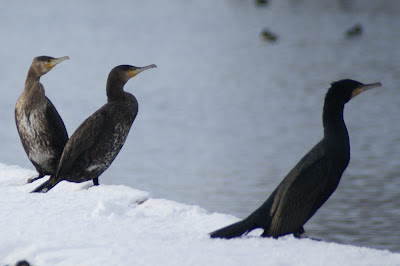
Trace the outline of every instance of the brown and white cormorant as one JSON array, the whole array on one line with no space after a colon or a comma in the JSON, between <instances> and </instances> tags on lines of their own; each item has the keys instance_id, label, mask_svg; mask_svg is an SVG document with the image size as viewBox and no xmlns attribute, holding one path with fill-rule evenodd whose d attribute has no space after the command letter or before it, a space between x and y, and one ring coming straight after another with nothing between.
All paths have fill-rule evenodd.
<instances>
[{"instance_id":1,"label":"brown and white cormorant","mask_svg":"<svg viewBox=\"0 0 400 266\"><path fill-rule=\"evenodd\" d=\"M23 93L18 98L15 109L15 119L17 128L22 144L29 159L35 167L38 173L38 177L30 179L27 182L32 182L45 176L55 174L63 149L68 140L67 131L61 118L53 104L45 95L45 91L43 86L40 82L40 77L50 71L54 66L63 61L69 59L67 56L59 58L55 58L46 56L35 57L28 72Z\"/></svg>"},{"instance_id":2,"label":"brown and white cormorant","mask_svg":"<svg viewBox=\"0 0 400 266\"><path fill-rule=\"evenodd\" d=\"M304 231L304 225L326 201L338 186L340 179L350 160L350 148L348 132L343 119L344 105L352 98L364 91L381 86L380 82L366 85L353 80L348 79L333 82L326 95L323 111L324 138L312 148L297 164L288 174L262 205L244 220L210 233L211 238L231 238L240 236L257 228L263 229L262 237L276 237L292 233L296 236L300 236Z\"/></svg>"},{"instance_id":3,"label":"brown and white cormorant","mask_svg":"<svg viewBox=\"0 0 400 266\"><path fill-rule=\"evenodd\" d=\"M138 112L138 103L135 97L131 94L123 90L125 83L131 78L141 72L157 66L153 64L145 67L138 67L127 65L121 65L112 69L109 74L106 87L107 97L107 103L88 118L80 125L70 138L65 147L58 166L57 173L48 180L31 192L46 192L52 188L58 183L63 180L77 183L91 180L98 186L98 177L110 166L122 147L126 139L132 124Z\"/></svg>"}]
</instances>

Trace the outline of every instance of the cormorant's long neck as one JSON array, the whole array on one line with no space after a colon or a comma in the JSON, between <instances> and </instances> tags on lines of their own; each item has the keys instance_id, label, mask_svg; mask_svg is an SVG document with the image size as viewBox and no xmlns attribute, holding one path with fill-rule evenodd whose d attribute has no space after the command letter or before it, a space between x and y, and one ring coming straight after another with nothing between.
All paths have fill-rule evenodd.
<instances>
[{"instance_id":1,"label":"cormorant's long neck","mask_svg":"<svg viewBox=\"0 0 400 266\"><path fill-rule=\"evenodd\" d=\"M41 76L39 73L37 73L33 67L30 67L29 71L28 69L28 72L25 84L25 89L28 90L35 87L34 85L39 82L39 80Z\"/></svg>"},{"instance_id":2,"label":"cormorant's long neck","mask_svg":"<svg viewBox=\"0 0 400 266\"><path fill-rule=\"evenodd\" d=\"M118 99L124 96L125 92L123 90L124 84L125 86L126 81L124 81L119 78L114 76L110 76L107 81L106 90L107 96L107 100L110 101Z\"/></svg>"},{"instance_id":3,"label":"cormorant's long neck","mask_svg":"<svg viewBox=\"0 0 400 266\"><path fill-rule=\"evenodd\" d=\"M349 140L348 133L343 117L344 103L342 102L335 101L335 99L331 99L330 100L328 96L325 100L323 111L323 117L324 135L325 139L326 139L335 145L339 145L344 147L348 147L349 150Z\"/></svg>"},{"instance_id":4,"label":"cormorant's long neck","mask_svg":"<svg viewBox=\"0 0 400 266\"><path fill-rule=\"evenodd\" d=\"M47 99L45 95L45 91L43 85L39 82L41 75L31 67L28 72L27 78L25 84L25 88L18 101L19 102L25 106L25 107L28 106L28 110L32 110L36 108L41 108L46 106L46 103Z\"/></svg>"},{"instance_id":5,"label":"cormorant's long neck","mask_svg":"<svg viewBox=\"0 0 400 266\"><path fill-rule=\"evenodd\" d=\"M349 164L350 158L350 145L348 133L343 117L343 113L345 102L336 95L332 95L329 90L325 100L323 111L324 141L326 155L330 162L330 171L329 176L333 178L328 181L333 188L336 188L343 172Z\"/></svg>"}]
</instances>

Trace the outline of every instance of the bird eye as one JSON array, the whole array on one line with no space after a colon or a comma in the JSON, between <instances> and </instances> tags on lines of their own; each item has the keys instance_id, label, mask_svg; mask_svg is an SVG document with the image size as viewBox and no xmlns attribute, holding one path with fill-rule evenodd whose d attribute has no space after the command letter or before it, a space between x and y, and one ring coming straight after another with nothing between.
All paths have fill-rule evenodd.
<instances>
[{"instance_id":1,"label":"bird eye","mask_svg":"<svg viewBox=\"0 0 400 266\"><path fill-rule=\"evenodd\" d=\"M46 61L49 63L52 61L49 59Z\"/></svg>"}]
</instances>

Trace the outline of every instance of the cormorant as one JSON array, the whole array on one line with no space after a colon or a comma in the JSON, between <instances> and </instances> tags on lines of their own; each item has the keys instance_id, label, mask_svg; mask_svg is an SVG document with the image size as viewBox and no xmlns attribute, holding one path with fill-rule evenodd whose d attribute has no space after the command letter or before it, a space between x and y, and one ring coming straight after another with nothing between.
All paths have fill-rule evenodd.
<instances>
[{"instance_id":1,"label":"cormorant","mask_svg":"<svg viewBox=\"0 0 400 266\"><path fill-rule=\"evenodd\" d=\"M61 118L53 104L45 95L45 91L43 86L40 82L40 77L50 71L54 66L63 61L69 59L67 56L59 58L55 58L46 56L42 56L34 58L28 73L25 84L24 90L16 102L15 113L15 120L17 128L22 144L29 159L35 167L38 173L38 177L30 179L27 182L32 182L45 176L55 174L63 149L68 140L68 134Z\"/></svg>"},{"instance_id":2,"label":"cormorant","mask_svg":"<svg viewBox=\"0 0 400 266\"><path fill-rule=\"evenodd\" d=\"M343 113L344 105L352 98L364 91L381 86L381 82L366 85L353 80L347 79L332 83L326 95L323 111L324 138L312 148L297 164L288 174L262 205L244 220L210 233L211 238L231 238L240 236L256 228L264 229L262 236L276 238L280 236L292 233L297 237L304 233L304 225L326 201L338 186L340 179L350 160L350 148L348 132L343 119Z\"/></svg>"},{"instance_id":3,"label":"cormorant","mask_svg":"<svg viewBox=\"0 0 400 266\"><path fill-rule=\"evenodd\" d=\"M57 173L51 176L48 180L31 192L46 192L52 188L58 183L63 180L77 183L87 181L92 179L95 185L98 185L98 177L110 166L122 147L126 139L132 124L138 112L138 103L135 97L131 94L123 90L125 83L131 78L141 72L157 66L153 64L145 67L138 67L127 65L121 65L112 69L109 74L106 87L107 97L107 103L88 118L80 125L70 138L65 147L58 166Z\"/></svg>"}]
</instances>

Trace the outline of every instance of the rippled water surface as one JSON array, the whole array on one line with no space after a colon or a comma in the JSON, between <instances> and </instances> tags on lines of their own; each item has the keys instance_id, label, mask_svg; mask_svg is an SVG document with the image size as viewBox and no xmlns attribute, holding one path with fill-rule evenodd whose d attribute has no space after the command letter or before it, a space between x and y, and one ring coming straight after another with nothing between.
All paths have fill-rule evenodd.
<instances>
[{"instance_id":1,"label":"rippled water surface","mask_svg":"<svg viewBox=\"0 0 400 266\"><path fill-rule=\"evenodd\" d=\"M127 83L125 88L138 98L140 109L125 146L113 164L100 178L100 184L124 184L151 192L153 196L201 206L209 210L230 214L243 218L257 208L269 195L298 160L322 138L322 101L331 81L350 77L365 83L382 82L384 87L363 93L345 106L345 119L351 140L351 161L336 192L305 226L308 235L322 240L400 251L400 120L400 48L400 16L396 1L273 1L265 8L256 7L251 0L153 1L118 1L111 3L92 1L43 1L40 6L33 2L20 7L18 2L7 2L0 11L1 57L0 72L2 96L0 102L2 125L0 131L1 143L0 162L33 168L20 145L13 118L15 101L23 89L26 73L33 57L44 54L58 57L68 55L72 59L59 65L41 79L47 94L62 116L70 134L88 116L105 103L105 83L108 72L115 66L121 64L146 65L154 63L159 67L139 75ZM363 24L363 35L347 40L343 32L357 23ZM259 36L264 27L277 34L279 39L274 43L262 41Z\"/></svg>"}]
</instances>

